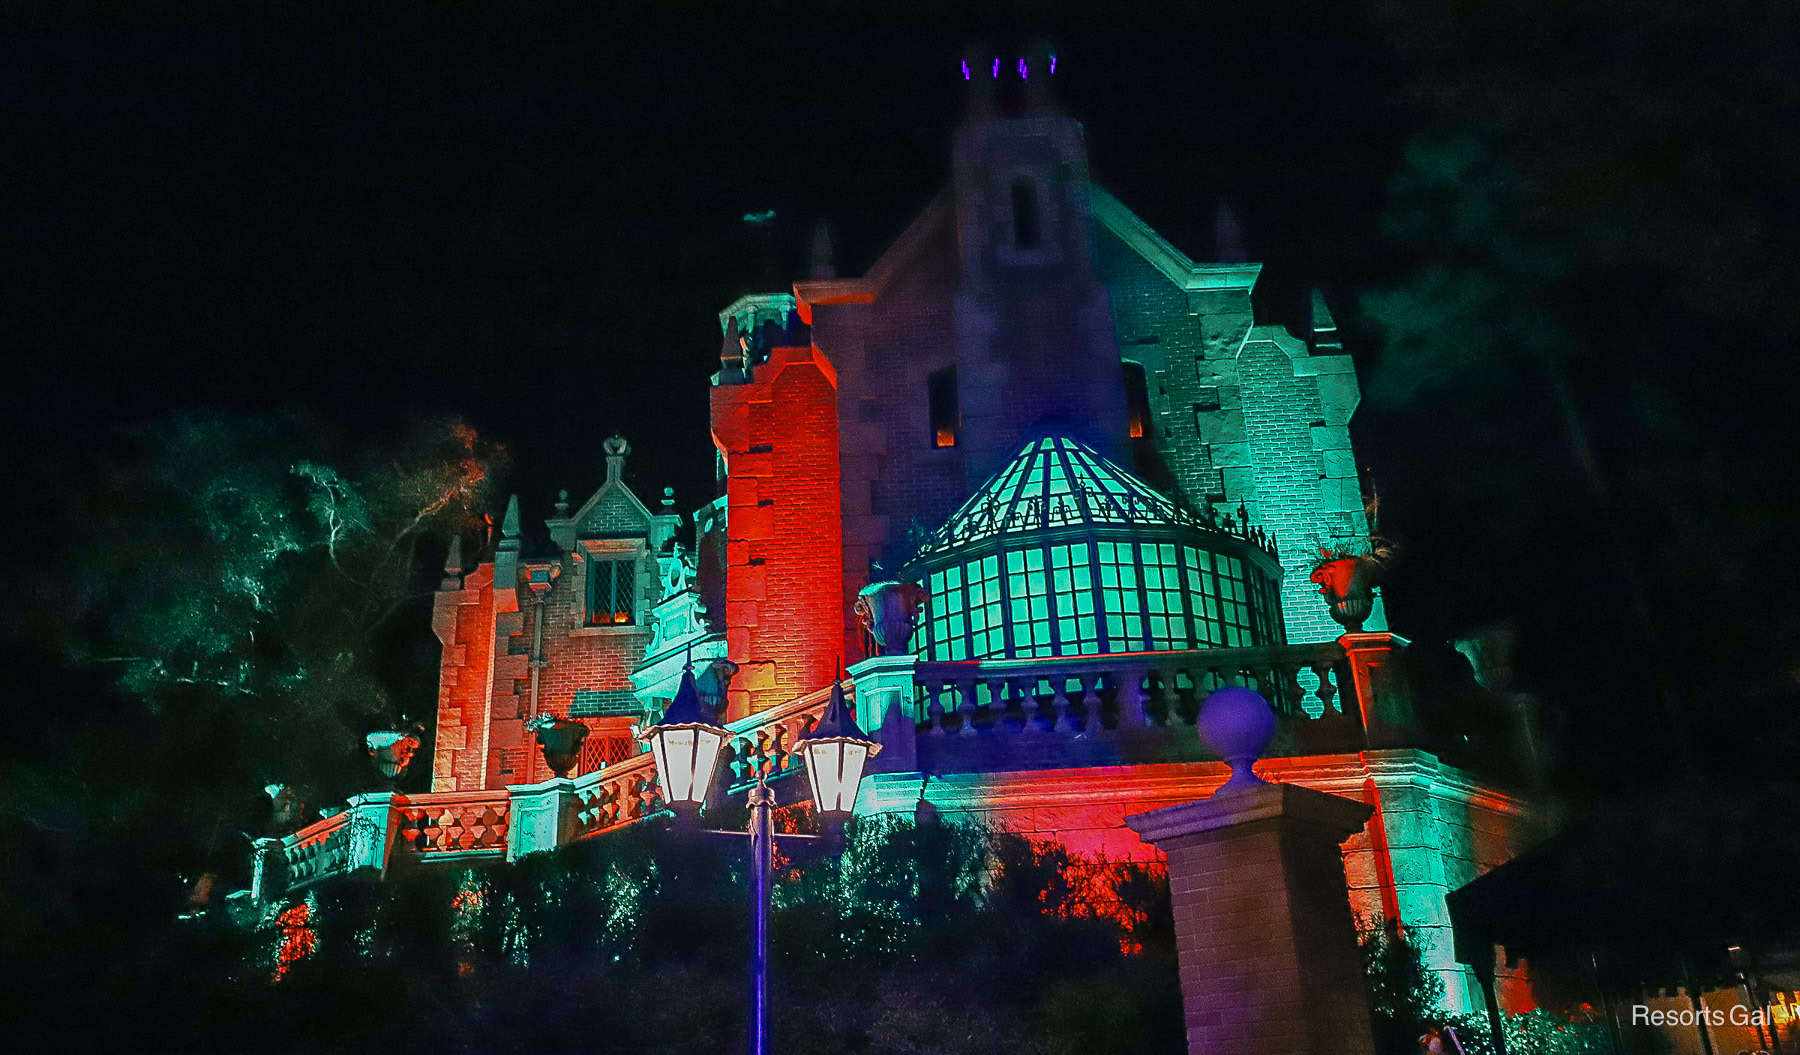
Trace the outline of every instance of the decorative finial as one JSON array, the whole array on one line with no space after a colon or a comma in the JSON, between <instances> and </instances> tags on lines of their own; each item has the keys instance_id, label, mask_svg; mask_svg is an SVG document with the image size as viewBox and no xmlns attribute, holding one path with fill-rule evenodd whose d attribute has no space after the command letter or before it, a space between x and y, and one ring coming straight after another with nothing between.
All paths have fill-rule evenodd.
<instances>
[{"instance_id":1,"label":"decorative finial","mask_svg":"<svg viewBox=\"0 0 1800 1055\"><path fill-rule=\"evenodd\" d=\"M440 585L440 589L458 589L462 586L463 551L461 534L452 534L444 564L445 578Z\"/></svg>"},{"instance_id":2,"label":"decorative finial","mask_svg":"<svg viewBox=\"0 0 1800 1055\"><path fill-rule=\"evenodd\" d=\"M661 501L661 505L665 512L671 512L675 504L674 491L674 487L664 487Z\"/></svg>"},{"instance_id":3,"label":"decorative finial","mask_svg":"<svg viewBox=\"0 0 1800 1055\"><path fill-rule=\"evenodd\" d=\"M995 79L998 74L998 60L986 46L972 42L964 51L961 63L961 69L970 89L965 120L979 120L992 117L996 111L995 96Z\"/></svg>"},{"instance_id":4,"label":"decorative finial","mask_svg":"<svg viewBox=\"0 0 1800 1055\"><path fill-rule=\"evenodd\" d=\"M1025 57L1020 59L1020 76L1025 82L1027 112L1046 113L1055 111L1055 102L1050 87L1050 77L1055 71L1056 58L1054 49L1045 41L1039 40L1031 44Z\"/></svg>"},{"instance_id":5,"label":"decorative finial","mask_svg":"<svg viewBox=\"0 0 1800 1055\"><path fill-rule=\"evenodd\" d=\"M1276 730L1276 718L1267 701L1253 690L1239 686L1227 686L1211 693L1202 704L1197 724L1199 736L1205 746L1230 764L1233 776L1214 794L1221 795L1238 793L1268 783L1253 773L1253 766L1267 748Z\"/></svg>"},{"instance_id":6,"label":"decorative finial","mask_svg":"<svg viewBox=\"0 0 1800 1055\"><path fill-rule=\"evenodd\" d=\"M630 445L622 435L614 434L603 441L603 449L606 460L606 485L616 484L621 479L623 462L630 453Z\"/></svg>"},{"instance_id":7,"label":"decorative finial","mask_svg":"<svg viewBox=\"0 0 1800 1055\"><path fill-rule=\"evenodd\" d=\"M510 542L513 549L517 549L521 528L518 496L514 493L509 498L501 526L502 546Z\"/></svg>"},{"instance_id":8,"label":"decorative finial","mask_svg":"<svg viewBox=\"0 0 1800 1055\"><path fill-rule=\"evenodd\" d=\"M569 499L569 493L567 489L559 489L556 503L555 504L555 510L558 517L566 517L570 506Z\"/></svg>"},{"instance_id":9,"label":"decorative finial","mask_svg":"<svg viewBox=\"0 0 1800 1055\"><path fill-rule=\"evenodd\" d=\"M1223 198L1217 202L1215 221L1215 260L1219 263L1242 263L1248 260L1242 231L1233 212Z\"/></svg>"},{"instance_id":10,"label":"decorative finial","mask_svg":"<svg viewBox=\"0 0 1800 1055\"><path fill-rule=\"evenodd\" d=\"M813 279L830 279L836 277L834 262L834 243L831 226L826 218L820 218L815 224L812 236L809 277Z\"/></svg>"}]
</instances>

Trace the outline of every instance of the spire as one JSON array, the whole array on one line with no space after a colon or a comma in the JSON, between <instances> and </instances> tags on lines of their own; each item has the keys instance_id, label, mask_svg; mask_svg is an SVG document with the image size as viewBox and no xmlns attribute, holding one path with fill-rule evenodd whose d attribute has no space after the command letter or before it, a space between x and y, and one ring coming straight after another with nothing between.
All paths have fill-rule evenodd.
<instances>
[{"instance_id":1,"label":"spire","mask_svg":"<svg viewBox=\"0 0 1800 1055\"><path fill-rule=\"evenodd\" d=\"M464 560L461 534L452 534L444 566L445 577L440 585L440 589L449 590L460 589L462 585L463 564Z\"/></svg>"},{"instance_id":2,"label":"spire","mask_svg":"<svg viewBox=\"0 0 1800 1055\"><path fill-rule=\"evenodd\" d=\"M1243 263L1248 260L1242 231L1233 212L1222 197L1217 203L1215 223L1215 263Z\"/></svg>"},{"instance_id":3,"label":"spire","mask_svg":"<svg viewBox=\"0 0 1800 1055\"><path fill-rule=\"evenodd\" d=\"M830 222L822 216L815 224L812 236L809 277L814 280L836 278L836 272L833 258L834 252L834 242Z\"/></svg>"},{"instance_id":4,"label":"spire","mask_svg":"<svg viewBox=\"0 0 1800 1055\"><path fill-rule=\"evenodd\" d=\"M1328 307L1322 291L1314 287L1310 294L1310 315L1311 343L1314 354L1336 354L1343 352L1343 347L1336 323Z\"/></svg>"},{"instance_id":5,"label":"spire","mask_svg":"<svg viewBox=\"0 0 1800 1055\"><path fill-rule=\"evenodd\" d=\"M1018 73L1024 78L1026 107L1027 113L1048 113L1057 111L1057 103L1051 89L1055 58L1055 49L1046 41L1040 39L1035 41L1027 48Z\"/></svg>"},{"instance_id":6,"label":"spire","mask_svg":"<svg viewBox=\"0 0 1800 1055\"><path fill-rule=\"evenodd\" d=\"M969 95L964 117L965 122L984 120L996 115L996 72L998 60L986 46L973 41L963 52L961 74L969 84Z\"/></svg>"},{"instance_id":7,"label":"spire","mask_svg":"<svg viewBox=\"0 0 1800 1055\"><path fill-rule=\"evenodd\" d=\"M721 346L720 353L721 364L718 383L723 385L743 383L747 378L745 367L746 349L737 317L734 315L729 319Z\"/></svg>"},{"instance_id":8,"label":"spire","mask_svg":"<svg viewBox=\"0 0 1800 1055\"><path fill-rule=\"evenodd\" d=\"M630 451L630 445L622 435L614 434L606 439L603 444L606 460L606 477L605 486L611 486L620 483L623 464Z\"/></svg>"},{"instance_id":9,"label":"spire","mask_svg":"<svg viewBox=\"0 0 1800 1055\"><path fill-rule=\"evenodd\" d=\"M518 495L514 494L509 497L501 528L501 538L499 549L505 551L518 551L520 544L521 524Z\"/></svg>"}]
</instances>

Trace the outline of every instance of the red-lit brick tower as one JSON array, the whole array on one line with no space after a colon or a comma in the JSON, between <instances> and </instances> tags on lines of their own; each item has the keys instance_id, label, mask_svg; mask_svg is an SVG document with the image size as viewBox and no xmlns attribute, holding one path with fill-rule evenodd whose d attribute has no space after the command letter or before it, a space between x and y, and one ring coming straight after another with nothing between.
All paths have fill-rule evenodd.
<instances>
[{"instance_id":1,"label":"red-lit brick tower","mask_svg":"<svg viewBox=\"0 0 1800 1055\"><path fill-rule=\"evenodd\" d=\"M744 359L727 363L711 393L712 434L726 467L726 611L728 655L741 666L729 694L729 716L733 718L784 702L829 682L845 651L836 371L795 320L791 329L765 328L760 349L747 349Z\"/></svg>"}]
</instances>

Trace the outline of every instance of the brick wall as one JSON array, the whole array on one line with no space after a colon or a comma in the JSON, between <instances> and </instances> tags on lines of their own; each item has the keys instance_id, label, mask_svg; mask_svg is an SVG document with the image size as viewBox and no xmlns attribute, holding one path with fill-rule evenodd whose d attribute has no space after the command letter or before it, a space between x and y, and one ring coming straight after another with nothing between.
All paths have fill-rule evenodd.
<instances>
[{"instance_id":1,"label":"brick wall","mask_svg":"<svg viewBox=\"0 0 1800 1055\"><path fill-rule=\"evenodd\" d=\"M1120 240L1104 231L1097 242L1099 269L1110 287L1121 356L1144 367L1155 428L1137 448L1136 469L1151 482L1171 481L1191 503L1205 499L1232 514L1242 502L1254 522L1276 538L1285 572L1281 599L1290 641L1332 640L1341 632L1307 578L1317 546L1367 537L1367 526L1348 424L1360 398L1352 360L1343 354L1310 355L1305 345L1278 327L1254 325L1248 289L1185 293ZM1365 629L1386 629L1384 612L1379 603Z\"/></svg>"},{"instance_id":2,"label":"brick wall","mask_svg":"<svg viewBox=\"0 0 1800 1055\"><path fill-rule=\"evenodd\" d=\"M712 432L728 463L725 628L729 657L741 667L729 694L728 715L733 718L770 707L829 683L838 663L852 659L845 652L837 379L834 368L817 347L774 348L749 383L712 388Z\"/></svg>"},{"instance_id":3,"label":"brick wall","mask_svg":"<svg viewBox=\"0 0 1800 1055\"><path fill-rule=\"evenodd\" d=\"M488 693L494 636L493 564L482 564L464 578L460 589L440 590L434 597L432 625L442 647L431 789L435 792L486 788L489 717Z\"/></svg>"}]
</instances>

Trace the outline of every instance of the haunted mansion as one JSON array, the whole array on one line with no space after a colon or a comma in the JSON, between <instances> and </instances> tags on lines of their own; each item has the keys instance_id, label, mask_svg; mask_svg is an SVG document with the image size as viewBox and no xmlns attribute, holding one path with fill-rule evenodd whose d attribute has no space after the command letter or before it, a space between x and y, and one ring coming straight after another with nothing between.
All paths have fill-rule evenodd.
<instances>
[{"instance_id":1,"label":"haunted mansion","mask_svg":"<svg viewBox=\"0 0 1800 1055\"><path fill-rule=\"evenodd\" d=\"M640 742L691 669L701 703L728 729L718 785L741 787L762 773L790 804L809 796L795 751L840 685L860 726L883 746L860 790L862 813L932 810L946 822L971 819L1116 860L1162 861L1124 818L1207 796L1226 781L1229 767L1195 735L1198 706L1217 687L1247 685L1271 703L1278 723L1257 774L1367 805L1369 818L1341 844L1350 905L1363 918L1399 920L1446 982L1452 1008L1483 1006L1475 975L1453 958L1445 895L1519 852L1527 814L1493 758L1505 753L1442 720L1443 702L1424 698L1358 560L1370 537L1349 425L1359 400L1356 372L1318 295L1302 332L1256 322L1251 299L1261 268L1227 242L1197 263L1090 179L1082 126L1057 108L1039 76L1009 99L975 76L967 114L953 136L949 184L862 275L838 275L821 238L807 279L739 298L719 312L720 358L708 390L717 490L698 510L634 493L624 480L630 444L605 440L606 477L586 495L563 495L531 531L515 498L479 554L455 547L431 617L443 648L429 794L362 796L346 811L258 848L258 897L272 897L358 864L509 857L603 834L660 811L654 758ZM1502 1002L1529 999L1502 967ZM541 730L580 726L552 752Z\"/></svg>"}]
</instances>

